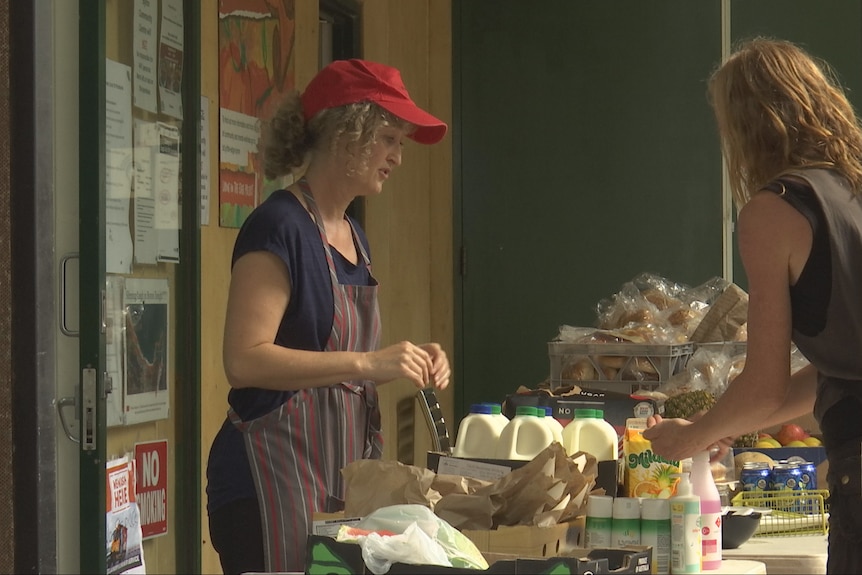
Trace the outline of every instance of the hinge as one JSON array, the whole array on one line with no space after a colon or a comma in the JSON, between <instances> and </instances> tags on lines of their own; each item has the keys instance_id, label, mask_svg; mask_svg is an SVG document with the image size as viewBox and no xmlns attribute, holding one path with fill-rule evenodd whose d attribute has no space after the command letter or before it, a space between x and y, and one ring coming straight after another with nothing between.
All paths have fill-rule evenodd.
<instances>
[{"instance_id":1,"label":"hinge","mask_svg":"<svg viewBox=\"0 0 862 575\"><path fill-rule=\"evenodd\" d=\"M462 246L460 252L460 273L462 277L466 277L467 265L467 253L466 246Z\"/></svg>"}]
</instances>

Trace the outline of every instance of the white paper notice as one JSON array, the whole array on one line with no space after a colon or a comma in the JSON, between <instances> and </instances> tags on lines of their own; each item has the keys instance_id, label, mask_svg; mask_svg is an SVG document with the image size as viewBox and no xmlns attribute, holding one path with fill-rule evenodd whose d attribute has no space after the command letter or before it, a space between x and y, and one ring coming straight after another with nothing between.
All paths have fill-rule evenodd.
<instances>
[{"instance_id":1,"label":"white paper notice","mask_svg":"<svg viewBox=\"0 0 862 575\"><path fill-rule=\"evenodd\" d=\"M156 264L158 260L158 236L154 228L155 214L155 206L153 176L154 157L157 152L159 143L159 131L156 123L136 120L134 133L135 145L134 155L135 159L135 190L134 213L135 236L134 241L134 252L135 262L141 264Z\"/></svg>"},{"instance_id":2,"label":"white paper notice","mask_svg":"<svg viewBox=\"0 0 862 575\"><path fill-rule=\"evenodd\" d=\"M156 62L158 46L157 34L158 0L135 0L134 7L133 37L134 47L134 67L135 71L134 84L134 106L153 113L157 113L156 70Z\"/></svg>"},{"instance_id":3,"label":"white paper notice","mask_svg":"<svg viewBox=\"0 0 862 575\"><path fill-rule=\"evenodd\" d=\"M123 350L122 337L124 330L123 298L124 280L123 276L107 275L106 280L106 300L105 304L106 320L105 346L106 364L106 370L111 382L111 389L106 398L106 422L108 427L125 424L125 418L123 408L123 387L122 354Z\"/></svg>"},{"instance_id":4,"label":"white paper notice","mask_svg":"<svg viewBox=\"0 0 862 575\"><path fill-rule=\"evenodd\" d=\"M220 107L220 163L233 164L244 168L249 167L250 155L257 152L259 136L259 120L254 117Z\"/></svg>"},{"instance_id":5,"label":"white paper notice","mask_svg":"<svg viewBox=\"0 0 862 575\"><path fill-rule=\"evenodd\" d=\"M179 192L179 162L180 134L177 127L163 123L157 123L159 141L154 160L153 168L155 201L155 227L158 232L158 259L162 261L179 262L179 223L180 215Z\"/></svg>"},{"instance_id":6,"label":"white paper notice","mask_svg":"<svg viewBox=\"0 0 862 575\"><path fill-rule=\"evenodd\" d=\"M162 0L162 10L161 33L159 48L159 64L158 77L161 112L178 119L182 119L182 95L181 90L183 71L183 23L182 0Z\"/></svg>"},{"instance_id":7,"label":"white paper notice","mask_svg":"<svg viewBox=\"0 0 862 575\"><path fill-rule=\"evenodd\" d=\"M200 218L201 225L208 225L210 215L210 150L209 133L210 129L209 114L209 100L206 96L202 96L200 105L201 117L200 157L201 167L200 194L201 209Z\"/></svg>"},{"instance_id":8,"label":"white paper notice","mask_svg":"<svg viewBox=\"0 0 862 575\"><path fill-rule=\"evenodd\" d=\"M130 273L132 264L132 242L129 221L129 209L131 190L133 159L132 136L132 113L131 68L123 64L106 59L106 116L105 120L106 140L106 204L105 208L106 228L106 272L111 273Z\"/></svg>"}]
</instances>

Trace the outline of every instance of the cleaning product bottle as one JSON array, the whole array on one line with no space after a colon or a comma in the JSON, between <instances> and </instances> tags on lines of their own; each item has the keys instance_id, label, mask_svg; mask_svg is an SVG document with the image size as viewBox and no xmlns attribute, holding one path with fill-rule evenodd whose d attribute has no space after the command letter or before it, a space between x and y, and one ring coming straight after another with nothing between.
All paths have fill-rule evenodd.
<instances>
[{"instance_id":1,"label":"cleaning product bottle","mask_svg":"<svg viewBox=\"0 0 862 575\"><path fill-rule=\"evenodd\" d=\"M549 428L554 436L554 440L562 445L563 443L562 433L564 429L562 425L557 419L553 417L553 408L550 406L538 406L537 410L543 410L544 414L543 420Z\"/></svg>"},{"instance_id":2,"label":"cleaning product bottle","mask_svg":"<svg viewBox=\"0 0 862 575\"><path fill-rule=\"evenodd\" d=\"M722 517L720 496L712 475L709 459L709 451L704 451L697 454L692 458L691 481L693 493L701 498L701 518L703 571L720 569L722 562L722 536L721 521Z\"/></svg>"},{"instance_id":3,"label":"cleaning product bottle","mask_svg":"<svg viewBox=\"0 0 862 575\"><path fill-rule=\"evenodd\" d=\"M484 404L473 404L470 408L470 413L463 418L459 426L453 451L453 456L468 458L494 458L496 454L496 447L505 424L493 416L491 407Z\"/></svg>"},{"instance_id":4,"label":"cleaning product bottle","mask_svg":"<svg viewBox=\"0 0 862 575\"><path fill-rule=\"evenodd\" d=\"M566 425L563 431L563 444L568 455L572 455L580 451L586 452L596 457L597 461L618 460L618 437L613 426L602 418L603 413L594 409L586 409L580 408L575 410L574 419Z\"/></svg>"},{"instance_id":5,"label":"cleaning product bottle","mask_svg":"<svg viewBox=\"0 0 862 575\"><path fill-rule=\"evenodd\" d=\"M700 498L693 494L692 487L688 473L672 474L679 477L676 494L670 498L671 528L671 561L670 569L673 574L701 573L702 565L702 545L700 521L701 517Z\"/></svg>"},{"instance_id":6,"label":"cleaning product bottle","mask_svg":"<svg viewBox=\"0 0 862 575\"><path fill-rule=\"evenodd\" d=\"M668 575L670 571L670 537L671 533L670 508L670 503L668 499L660 499L644 498L641 503L641 545L647 545L652 547L655 566L653 573L657 575ZM590 518L587 517L587 524Z\"/></svg>"},{"instance_id":7,"label":"cleaning product bottle","mask_svg":"<svg viewBox=\"0 0 862 575\"><path fill-rule=\"evenodd\" d=\"M641 538L640 529L640 502L638 498L620 497L616 497L613 502L612 532L611 541L613 547L622 547L628 545L640 545Z\"/></svg>"},{"instance_id":8,"label":"cleaning product bottle","mask_svg":"<svg viewBox=\"0 0 862 575\"><path fill-rule=\"evenodd\" d=\"M497 442L496 459L525 460L529 461L533 459L554 441L553 435L548 426L539 419L536 408L531 406L517 406L515 415L503 429Z\"/></svg>"},{"instance_id":9,"label":"cleaning product bottle","mask_svg":"<svg viewBox=\"0 0 862 575\"><path fill-rule=\"evenodd\" d=\"M612 542L612 524L614 497L607 495L590 495L588 500L587 507L585 527L585 542L584 546L587 548L608 548L613 547Z\"/></svg>"}]
</instances>

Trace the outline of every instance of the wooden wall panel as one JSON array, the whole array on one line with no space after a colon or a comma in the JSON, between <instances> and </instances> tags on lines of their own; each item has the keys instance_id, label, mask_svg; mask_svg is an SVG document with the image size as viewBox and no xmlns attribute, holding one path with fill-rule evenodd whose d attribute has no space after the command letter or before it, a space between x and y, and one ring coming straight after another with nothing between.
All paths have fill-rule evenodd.
<instances>
[{"instance_id":1,"label":"wooden wall panel","mask_svg":"<svg viewBox=\"0 0 862 575\"><path fill-rule=\"evenodd\" d=\"M453 359L451 180L452 164L451 140L449 136L436 146L423 146L410 142L405 148L402 167L395 172L382 195L367 202L365 228L371 242L375 273L381 281L381 307L384 344L403 340L440 342ZM226 414L228 385L222 369L221 347L230 271L230 257L237 230L219 227L217 202L218 128L218 25L217 2L202 2L202 93L210 99L211 179L213 191L209 223L201 230L202 384L202 435L201 470L205 470L210 445ZM414 101L451 124L451 0L364 0L362 18L363 57L399 67ZM405 382L394 382L380 388L386 435L385 458L421 463L431 440L421 418L416 420L416 438L414 442L415 388ZM296 0L296 86L303 88L318 70L318 0ZM202 570L206 573L220 573L218 558L210 543L205 502L206 477L202 472ZM451 420L451 392L440 394Z\"/></svg>"},{"instance_id":2,"label":"wooden wall panel","mask_svg":"<svg viewBox=\"0 0 862 575\"><path fill-rule=\"evenodd\" d=\"M366 228L373 253L375 272L381 282L381 310L383 321L383 345L406 339L416 342L439 341L453 358L451 175L452 171L451 134L440 143L429 147L409 142L405 147L401 166L394 174L381 195L368 200L366 207ZM401 71L406 86L416 103L451 124L451 5L449 0L365 0L363 14L363 57L393 65ZM407 382L393 382L380 388L386 435L385 457L422 465L431 439L422 419L415 415L415 388ZM451 421L451 391L439 394L448 412L447 419ZM415 433L410 432L415 420Z\"/></svg>"}]
</instances>

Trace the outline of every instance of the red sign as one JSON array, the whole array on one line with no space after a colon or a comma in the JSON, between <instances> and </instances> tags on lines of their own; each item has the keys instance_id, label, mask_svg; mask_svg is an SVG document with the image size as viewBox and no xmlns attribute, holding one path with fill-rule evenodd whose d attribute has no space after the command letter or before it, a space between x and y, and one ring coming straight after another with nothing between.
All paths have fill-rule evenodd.
<instances>
[{"instance_id":1,"label":"red sign","mask_svg":"<svg viewBox=\"0 0 862 575\"><path fill-rule=\"evenodd\" d=\"M168 476L168 457L167 440L155 441L135 444L135 455L137 476L136 487L136 495L137 503L140 513L142 532L144 539L167 533L168 515L168 498L167 494Z\"/></svg>"}]
</instances>

